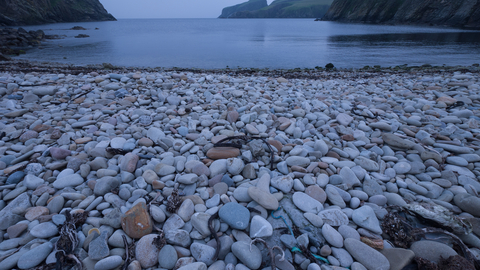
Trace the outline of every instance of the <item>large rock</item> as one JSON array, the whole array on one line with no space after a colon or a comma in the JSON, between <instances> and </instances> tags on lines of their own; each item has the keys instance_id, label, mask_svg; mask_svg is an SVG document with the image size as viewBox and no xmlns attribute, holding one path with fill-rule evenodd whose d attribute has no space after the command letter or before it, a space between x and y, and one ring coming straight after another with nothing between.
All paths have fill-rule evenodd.
<instances>
[{"instance_id":1,"label":"large rock","mask_svg":"<svg viewBox=\"0 0 480 270\"><path fill-rule=\"evenodd\" d=\"M435 25L461 27L480 27L480 4L476 1L470 1L460 0L450 1L448 5L444 5L441 1L432 0L418 1L402 1L400 2L391 0L371 1L335 0L328 11L322 19L329 21L360 22L398 24L410 24Z\"/></svg>"},{"instance_id":2,"label":"large rock","mask_svg":"<svg viewBox=\"0 0 480 270\"><path fill-rule=\"evenodd\" d=\"M84 0L80 1L76 4L72 4L72 2L67 0L62 0L51 2L55 4L48 4L44 1L12 0L3 1L2 7L0 10L0 24L11 25L25 25L42 24L58 22L102 21L112 21L116 19L113 16L107 12L99 0Z\"/></svg>"},{"instance_id":3,"label":"large rock","mask_svg":"<svg viewBox=\"0 0 480 270\"><path fill-rule=\"evenodd\" d=\"M142 201L133 207L125 213L125 217L122 220L122 228L129 237L137 239L151 233L153 228L153 223L148 212L146 205Z\"/></svg>"},{"instance_id":4,"label":"large rock","mask_svg":"<svg viewBox=\"0 0 480 270\"><path fill-rule=\"evenodd\" d=\"M0 211L0 230L4 230L20 221L25 219L24 215L28 208L32 206L30 202L30 196L25 192L18 196L5 207Z\"/></svg>"}]
</instances>

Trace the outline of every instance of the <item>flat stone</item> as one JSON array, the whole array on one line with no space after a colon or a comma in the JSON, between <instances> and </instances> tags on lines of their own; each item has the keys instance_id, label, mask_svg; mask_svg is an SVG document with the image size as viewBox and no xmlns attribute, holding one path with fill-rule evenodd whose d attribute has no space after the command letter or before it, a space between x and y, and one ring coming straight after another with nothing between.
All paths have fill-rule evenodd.
<instances>
[{"instance_id":1,"label":"flat stone","mask_svg":"<svg viewBox=\"0 0 480 270\"><path fill-rule=\"evenodd\" d=\"M95 263L94 270L106 270L115 269L122 265L123 261L122 257L118 255L113 255L102 259Z\"/></svg>"},{"instance_id":2,"label":"flat stone","mask_svg":"<svg viewBox=\"0 0 480 270\"><path fill-rule=\"evenodd\" d=\"M83 183L84 181L84 179L78 174L71 174L63 177L59 178L53 182L53 187L57 189L62 189L66 187L74 187L79 185Z\"/></svg>"},{"instance_id":3,"label":"flat stone","mask_svg":"<svg viewBox=\"0 0 480 270\"><path fill-rule=\"evenodd\" d=\"M326 201L327 197L327 195L323 189L316 185L310 185L305 189L304 193L308 195L318 201L322 204Z\"/></svg>"},{"instance_id":4,"label":"flat stone","mask_svg":"<svg viewBox=\"0 0 480 270\"><path fill-rule=\"evenodd\" d=\"M321 211L323 210L323 204L313 198L302 192L295 192L292 197L292 200L295 205L296 206L300 209L305 212L308 212L316 214Z\"/></svg>"},{"instance_id":5,"label":"flat stone","mask_svg":"<svg viewBox=\"0 0 480 270\"><path fill-rule=\"evenodd\" d=\"M248 243L241 241L233 243L233 244L231 248L234 255L246 266L251 269L257 269L260 267L262 260L262 256L260 251L255 245L251 245Z\"/></svg>"},{"instance_id":6,"label":"flat stone","mask_svg":"<svg viewBox=\"0 0 480 270\"><path fill-rule=\"evenodd\" d=\"M410 250L414 252L416 256L432 261L439 264L441 257L446 258L453 256L458 254L452 248L442 243L434 241L425 240L415 242L411 245Z\"/></svg>"},{"instance_id":7,"label":"flat stone","mask_svg":"<svg viewBox=\"0 0 480 270\"><path fill-rule=\"evenodd\" d=\"M382 136L383 141L390 146L396 149L400 149L401 150L406 149L410 149L414 148L416 144L414 142L407 140L403 139L396 135L391 133L383 133Z\"/></svg>"},{"instance_id":8,"label":"flat stone","mask_svg":"<svg viewBox=\"0 0 480 270\"><path fill-rule=\"evenodd\" d=\"M382 232L379 222L376 216L374 211L371 207L367 206L363 206L353 211L352 215L352 219L357 225L373 232L377 234L381 234Z\"/></svg>"},{"instance_id":9,"label":"flat stone","mask_svg":"<svg viewBox=\"0 0 480 270\"><path fill-rule=\"evenodd\" d=\"M17 264L20 269L27 269L35 267L44 261L51 252L53 249L53 244L50 242L46 242L24 253L19 259Z\"/></svg>"},{"instance_id":10,"label":"flat stone","mask_svg":"<svg viewBox=\"0 0 480 270\"><path fill-rule=\"evenodd\" d=\"M50 222L45 222L37 225L30 230L30 234L35 237L37 238L41 238L43 239L52 237L58 234L58 232L59 232L57 227L54 223Z\"/></svg>"},{"instance_id":11,"label":"flat stone","mask_svg":"<svg viewBox=\"0 0 480 270\"><path fill-rule=\"evenodd\" d=\"M175 265L178 259L178 256L176 251L174 247L170 245L165 245L159 252L158 258L159 266L166 269L172 269Z\"/></svg>"},{"instance_id":12,"label":"flat stone","mask_svg":"<svg viewBox=\"0 0 480 270\"><path fill-rule=\"evenodd\" d=\"M219 217L233 229L242 230L246 229L248 227L250 218L250 213L248 209L241 205L237 203L233 202L229 202L222 207L219 211Z\"/></svg>"},{"instance_id":13,"label":"flat stone","mask_svg":"<svg viewBox=\"0 0 480 270\"><path fill-rule=\"evenodd\" d=\"M55 147L51 147L50 149L50 153L53 158L58 159L65 159L66 157L71 155L71 151L66 149Z\"/></svg>"},{"instance_id":14,"label":"flat stone","mask_svg":"<svg viewBox=\"0 0 480 270\"><path fill-rule=\"evenodd\" d=\"M230 147L213 147L207 151L206 156L210 158L215 160L218 159L225 159L232 158L236 157L240 155L240 151L238 148Z\"/></svg>"},{"instance_id":15,"label":"flat stone","mask_svg":"<svg viewBox=\"0 0 480 270\"><path fill-rule=\"evenodd\" d=\"M390 264L387 258L378 251L364 243L358 240L352 238L348 238L344 240L345 247L352 257L363 265L368 269L385 270L390 270Z\"/></svg>"},{"instance_id":16,"label":"flat stone","mask_svg":"<svg viewBox=\"0 0 480 270\"><path fill-rule=\"evenodd\" d=\"M338 209L329 209L318 212L318 216L322 219L324 223L337 227L337 226L346 225L349 223L349 219L347 215L342 211Z\"/></svg>"},{"instance_id":17,"label":"flat stone","mask_svg":"<svg viewBox=\"0 0 480 270\"><path fill-rule=\"evenodd\" d=\"M9 227L24 219L24 215L27 209L32 206L30 202L30 196L25 192L16 197L16 198L8 203L0 212L0 230L5 230Z\"/></svg>"},{"instance_id":18,"label":"flat stone","mask_svg":"<svg viewBox=\"0 0 480 270\"><path fill-rule=\"evenodd\" d=\"M294 182L292 177L288 175L284 175L282 176L278 176L271 179L271 186L272 186L280 190L285 193L288 193L292 189Z\"/></svg>"},{"instance_id":19,"label":"flat stone","mask_svg":"<svg viewBox=\"0 0 480 270\"><path fill-rule=\"evenodd\" d=\"M158 255L160 250L157 247L153 242L154 239L160 235L156 234L147 234L140 238L140 240L136 243L135 250L135 257L140 263L143 268L149 268L155 266L158 262Z\"/></svg>"},{"instance_id":20,"label":"flat stone","mask_svg":"<svg viewBox=\"0 0 480 270\"><path fill-rule=\"evenodd\" d=\"M274 210L278 209L279 204L278 201L275 196L270 193L253 186L248 188L248 194L252 199L263 207L268 210Z\"/></svg>"},{"instance_id":21,"label":"flat stone","mask_svg":"<svg viewBox=\"0 0 480 270\"><path fill-rule=\"evenodd\" d=\"M273 232L273 228L271 224L265 219L259 215L255 215L252 219L251 221L250 228L250 237L253 239L259 237L259 238L272 236Z\"/></svg>"},{"instance_id":22,"label":"flat stone","mask_svg":"<svg viewBox=\"0 0 480 270\"><path fill-rule=\"evenodd\" d=\"M190 250L192 255L196 260L196 261L205 263L208 266L212 264L214 262L213 259L216 250L212 247L211 246L199 243L192 243L191 247L190 245Z\"/></svg>"},{"instance_id":23,"label":"flat stone","mask_svg":"<svg viewBox=\"0 0 480 270\"><path fill-rule=\"evenodd\" d=\"M326 241L331 245L339 248L343 247L343 244L344 240L341 234L331 226L328 224L324 224L322 228L322 234Z\"/></svg>"},{"instance_id":24,"label":"flat stone","mask_svg":"<svg viewBox=\"0 0 480 270\"><path fill-rule=\"evenodd\" d=\"M454 200L455 204L459 207L464 211L469 213L477 217L480 217L480 198L474 196L467 193L460 193L456 195L455 194Z\"/></svg>"}]
</instances>

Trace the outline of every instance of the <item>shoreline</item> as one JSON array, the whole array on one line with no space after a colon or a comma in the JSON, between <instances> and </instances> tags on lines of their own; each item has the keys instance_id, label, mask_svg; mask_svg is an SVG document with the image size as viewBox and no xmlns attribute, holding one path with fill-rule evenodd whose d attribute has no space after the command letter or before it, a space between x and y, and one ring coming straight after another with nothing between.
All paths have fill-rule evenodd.
<instances>
[{"instance_id":1,"label":"shoreline","mask_svg":"<svg viewBox=\"0 0 480 270\"><path fill-rule=\"evenodd\" d=\"M20 59L14 59L6 61L0 61L0 72L35 72L48 73L53 71L60 72L69 72L74 75L81 73L97 71L103 74L111 72L169 72L191 72L196 74L201 73L223 74L227 73L232 76L241 75L283 77L287 78L319 79L326 76L325 74L346 73L362 73L366 72L377 73L398 73L421 72L430 73L453 72L469 72L476 73L480 72L480 64L475 64L468 66L459 65L453 66L433 66L429 64L408 66L408 64L397 66L384 67L380 66L367 66L356 68L339 68L335 67L331 68L322 67L308 68L279 69L261 68L219 68L213 69L191 68L140 67L132 66L116 66L109 63L83 65L79 65L56 62L35 61Z\"/></svg>"},{"instance_id":2,"label":"shoreline","mask_svg":"<svg viewBox=\"0 0 480 270\"><path fill-rule=\"evenodd\" d=\"M411 267L426 260L449 269L448 262L459 261L468 269L480 264L480 67L439 67L369 68L364 70L168 69L146 69L97 65L85 66L40 62L9 61L0 63L0 255L4 257L0 269L54 268L57 250L75 260L61 260L61 267L66 268L81 262L86 269L110 270L128 265L128 269L261 269L274 265L280 269L341 270L380 269ZM446 241L431 239L438 232L448 236ZM269 255L275 245L283 255Z\"/></svg>"}]
</instances>

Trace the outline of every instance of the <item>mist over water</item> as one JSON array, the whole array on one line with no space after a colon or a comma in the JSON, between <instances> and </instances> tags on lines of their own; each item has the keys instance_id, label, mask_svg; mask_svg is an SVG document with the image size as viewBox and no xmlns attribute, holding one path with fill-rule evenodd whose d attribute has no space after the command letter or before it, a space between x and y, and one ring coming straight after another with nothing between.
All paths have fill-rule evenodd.
<instances>
[{"instance_id":1,"label":"mist over water","mask_svg":"<svg viewBox=\"0 0 480 270\"><path fill-rule=\"evenodd\" d=\"M316 22L311 19L122 19L115 22L68 23L23 27L27 30L43 29L48 35L60 35L62 39L43 41L41 48L35 48L16 58L43 61L52 61L76 64L98 64L106 62L116 65L146 67L219 68L231 67L258 68L312 68L332 63L337 67L348 68L358 68L368 65L392 66L405 64L412 65L468 65L480 63L480 31L470 31L458 29L428 27L349 24L330 22ZM68 30L77 25L88 30ZM79 34L88 34L89 38L73 38Z\"/></svg>"}]
</instances>

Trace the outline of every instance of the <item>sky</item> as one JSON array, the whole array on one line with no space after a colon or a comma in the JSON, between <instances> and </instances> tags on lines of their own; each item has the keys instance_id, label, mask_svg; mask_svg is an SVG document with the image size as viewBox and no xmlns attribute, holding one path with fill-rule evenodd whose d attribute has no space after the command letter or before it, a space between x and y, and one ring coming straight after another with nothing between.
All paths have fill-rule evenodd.
<instances>
[{"instance_id":1,"label":"sky","mask_svg":"<svg viewBox=\"0 0 480 270\"><path fill-rule=\"evenodd\" d=\"M220 15L223 8L229 6L235 5L246 1L248 0L100 0L100 1L108 12L118 19L129 18L216 18ZM267 0L268 4L274 0Z\"/></svg>"}]
</instances>

